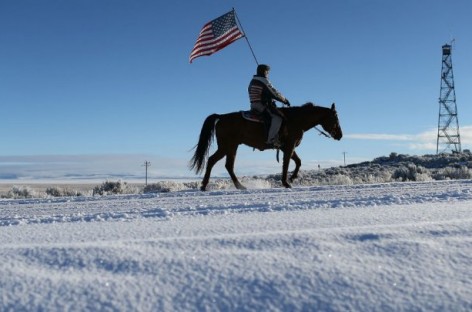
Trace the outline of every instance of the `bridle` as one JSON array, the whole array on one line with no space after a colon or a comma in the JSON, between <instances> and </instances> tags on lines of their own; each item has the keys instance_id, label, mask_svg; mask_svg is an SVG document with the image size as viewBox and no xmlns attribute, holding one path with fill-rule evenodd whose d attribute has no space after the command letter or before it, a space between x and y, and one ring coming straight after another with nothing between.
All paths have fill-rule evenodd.
<instances>
[{"instance_id":1,"label":"bridle","mask_svg":"<svg viewBox=\"0 0 472 312\"><path fill-rule=\"evenodd\" d=\"M329 133L324 132L326 131L321 130L315 126L314 129L318 131L320 136L321 135L322 135L328 138L333 138L333 135ZM337 114L338 113L334 112L336 118L337 120Z\"/></svg>"}]
</instances>

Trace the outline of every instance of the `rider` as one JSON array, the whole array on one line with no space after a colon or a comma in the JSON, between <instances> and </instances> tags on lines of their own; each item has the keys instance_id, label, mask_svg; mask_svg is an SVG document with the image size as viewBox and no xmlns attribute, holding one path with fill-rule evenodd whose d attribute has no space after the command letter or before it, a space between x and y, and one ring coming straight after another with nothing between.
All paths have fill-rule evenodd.
<instances>
[{"instance_id":1,"label":"rider","mask_svg":"<svg viewBox=\"0 0 472 312\"><path fill-rule=\"evenodd\" d=\"M259 113L267 113L271 119L271 123L266 144L267 144L276 148L280 147L280 142L278 138L278 132L283 119L280 112L278 111L274 100L280 101L290 107L290 102L278 91L274 88L268 79L270 69L269 65L261 64L257 66L257 74L253 76L248 88L249 97L251 105L251 110L255 110Z\"/></svg>"}]
</instances>

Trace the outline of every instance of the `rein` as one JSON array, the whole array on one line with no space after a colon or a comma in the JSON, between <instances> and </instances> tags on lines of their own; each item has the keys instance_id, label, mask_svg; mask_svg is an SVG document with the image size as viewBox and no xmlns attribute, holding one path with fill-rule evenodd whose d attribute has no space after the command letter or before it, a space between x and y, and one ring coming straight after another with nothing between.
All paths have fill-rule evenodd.
<instances>
[{"instance_id":1,"label":"rein","mask_svg":"<svg viewBox=\"0 0 472 312\"><path fill-rule=\"evenodd\" d=\"M331 136L325 132L319 129L315 126L314 129L318 131L320 135L323 135L328 138L331 138Z\"/></svg>"},{"instance_id":2,"label":"rein","mask_svg":"<svg viewBox=\"0 0 472 312\"><path fill-rule=\"evenodd\" d=\"M319 133L319 135L322 135L328 138L331 138L331 135L327 134L327 133L319 129L315 126L314 129L316 129ZM279 164L279 155L280 149L277 149L276 152L276 159Z\"/></svg>"}]
</instances>

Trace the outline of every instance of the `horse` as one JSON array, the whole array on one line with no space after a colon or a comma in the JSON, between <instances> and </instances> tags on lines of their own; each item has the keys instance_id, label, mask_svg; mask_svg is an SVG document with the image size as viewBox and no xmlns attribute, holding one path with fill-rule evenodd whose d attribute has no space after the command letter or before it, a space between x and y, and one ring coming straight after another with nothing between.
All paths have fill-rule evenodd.
<instances>
[{"instance_id":1,"label":"horse","mask_svg":"<svg viewBox=\"0 0 472 312\"><path fill-rule=\"evenodd\" d=\"M195 170L196 174L202 173L206 163L206 169L201 186L201 190L205 191L208 185L212 168L221 159L226 156L225 166L236 188L240 190L246 189L239 181L234 172L234 164L238 146L243 144L262 151L268 148L266 142L266 133L264 124L248 120L243 117L241 111L224 114L213 114L208 116L203 123L198 142L195 147L195 152L189 164L190 170ZM342 132L334 102L330 108L317 106L308 101L305 105L279 108L284 118L279 134L281 145L280 149L283 153L282 178L282 185L287 188L292 188L287 178L290 158L294 161L296 166L290 178L290 182L296 179L301 165L301 160L295 151L296 147L300 145L304 133L319 124L334 140L341 140ZM208 158L209 151L216 132L217 151ZM324 135L329 136L320 130Z\"/></svg>"}]
</instances>

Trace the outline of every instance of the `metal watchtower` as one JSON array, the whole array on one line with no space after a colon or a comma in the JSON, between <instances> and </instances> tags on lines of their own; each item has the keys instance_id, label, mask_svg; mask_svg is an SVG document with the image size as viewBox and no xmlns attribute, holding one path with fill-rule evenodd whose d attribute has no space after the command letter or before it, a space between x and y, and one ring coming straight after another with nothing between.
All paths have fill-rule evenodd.
<instances>
[{"instance_id":1,"label":"metal watchtower","mask_svg":"<svg viewBox=\"0 0 472 312\"><path fill-rule=\"evenodd\" d=\"M441 81L439 103L438 135L437 138L437 153L445 151L449 149L453 152L461 152L461 148L458 117L456 101L451 53L452 46L449 44L442 45L442 62Z\"/></svg>"}]
</instances>

